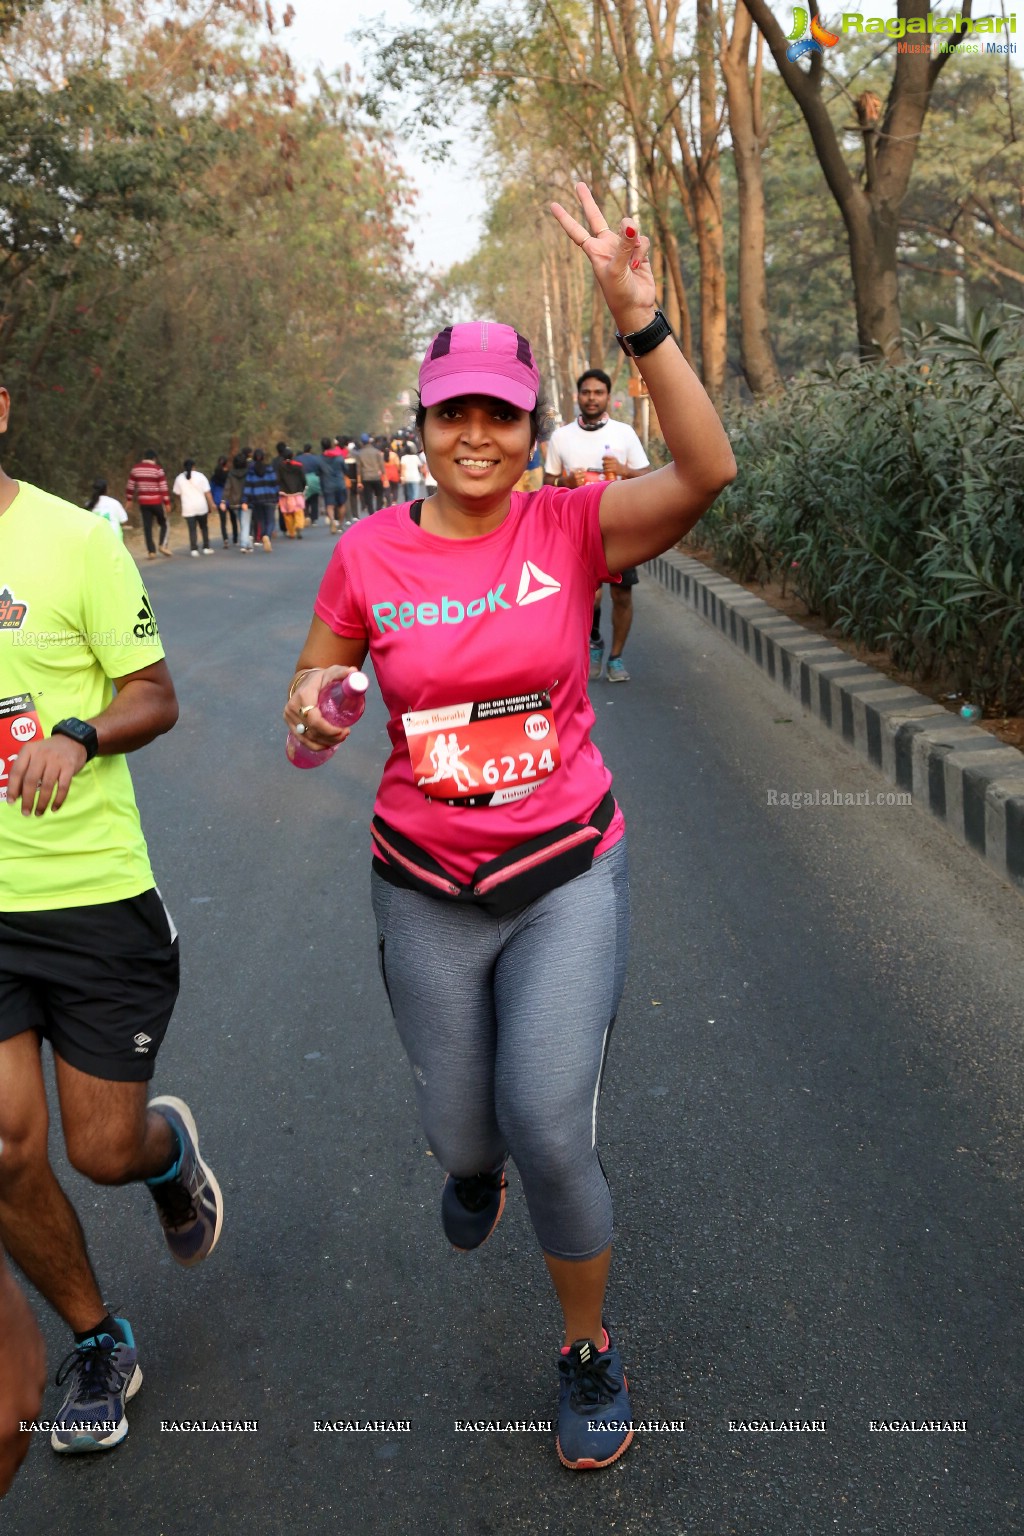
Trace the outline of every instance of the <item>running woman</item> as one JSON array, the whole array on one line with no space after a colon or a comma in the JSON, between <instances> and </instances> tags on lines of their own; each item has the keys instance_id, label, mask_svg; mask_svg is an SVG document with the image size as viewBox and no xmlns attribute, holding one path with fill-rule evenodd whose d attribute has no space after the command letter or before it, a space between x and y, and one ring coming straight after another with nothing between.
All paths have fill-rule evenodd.
<instances>
[{"instance_id":1,"label":"running woman","mask_svg":"<svg viewBox=\"0 0 1024 1536\"><path fill-rule=\"evenodd\" d=\"M578 1469L606 1466L624 1453L633 1435L621 1355L602 1318L612 1241L612 1201L595 1144L599 1089L626 968L628 893L624 823L591 733L586 642L597 584L674 546L735 475L735 461L717 414L657 310L648 239L626 221L611 230L585 184L576 186L589 230L556 203L553 216L589 259L621 338L647 382L673 463L645 477L515 493L537 437L539 376L528 341L507 325L464 322L436 335L421 366L418 426L437 488L426 500L386 509L349 529L328 565L283 715L314 750L341 743L348 731L330 727L316 707L320 688L371 658L388 711L391 746L374 809L372 888L381 972L413 1074L417 1103L430 1147L448 1173L441 1194L442 1227L455 1249L476 1249L491 1235L505 1205L505 1162L512 1157L563 1315L557 1448L563 1464Z\"/></svg>"}]
</instances>

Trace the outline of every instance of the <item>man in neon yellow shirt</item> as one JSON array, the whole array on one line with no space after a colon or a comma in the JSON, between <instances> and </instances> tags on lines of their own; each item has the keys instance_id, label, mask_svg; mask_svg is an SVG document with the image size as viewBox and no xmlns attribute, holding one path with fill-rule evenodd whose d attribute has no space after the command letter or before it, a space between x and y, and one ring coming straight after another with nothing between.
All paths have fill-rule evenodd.
<instances>
[{"instance_id":1,"label":"man in neon yellow shirt","mask_svg":"<svg viewBox=\"0 0 1024 1536\"><path fill-rule=\"evenodd\" d=\"M112 1318L99 1289L76 1214L53 1174L47 1155L48 1111L41 1062L41 1040L51 1042L67 1153L76 1170L100 1184L148 1183L173 1257L188 1266L206 1257L219 1238L224 1206L215 1177L199 1155L195 1121L183 1100L166 1096L147 1103L147 1087L178 991L178 936L154 883L125 756L174 726L179 711L153 611L134 561L103 521L0 470L0 1083L0 1239L12 1258L72 1330L76 1341L57 1378L68 1390L50 1439L57 1451L88 1451L116 1445L127 1433L124 1405L142 1383L134 1337L126 1318ZM0 386L0 434L7 430L11 397Z\"/></svg>"}]
</instances>

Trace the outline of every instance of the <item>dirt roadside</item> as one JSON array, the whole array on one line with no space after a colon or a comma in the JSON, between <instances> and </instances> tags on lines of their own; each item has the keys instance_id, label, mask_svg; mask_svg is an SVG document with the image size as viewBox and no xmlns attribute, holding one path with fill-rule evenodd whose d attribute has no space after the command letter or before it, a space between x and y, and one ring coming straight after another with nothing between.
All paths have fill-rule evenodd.
<instances>
[{"instance_id":1,"label":"dirt roadside","mask_svg":"<svg viewBox=\"0 0 1024 1536\"><path fill-rule=\"evenodd\" d=\"M679 551L733 581L809 631L823 636L857 660L934 700L952 713L957 713L965 700L958 695L950 699L947 688L897 668L887 652L868 650L838 634L821 619L810 614L802 600L790 591L783 593L781 583L774 581L763 585L755 580L739 582L735 574L714 558L711 551L684 544ZM1024 716L997 716L980 719L977 724L1010 746L1024 751Z\"/></svg>"}]
</instances>

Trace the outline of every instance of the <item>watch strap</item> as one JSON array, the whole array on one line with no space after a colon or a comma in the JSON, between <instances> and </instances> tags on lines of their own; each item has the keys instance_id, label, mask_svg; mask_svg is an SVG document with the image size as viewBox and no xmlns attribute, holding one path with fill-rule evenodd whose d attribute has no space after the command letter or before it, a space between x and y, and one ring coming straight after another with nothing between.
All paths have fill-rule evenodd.
<instances>
[{"instance_id":1,"label":"watch strap","mask_svg":"<svg viewBox=\"0 0 1024 1536\"><path fill-rule=\"evenodd\" d=\"M653 319L645 328L624 335L616 331L616 338L626 355L634 359L642 357L673 335L672 328L661 310L657 308Z\"/></svg>"},{"instance_id":2,"label":"watch strap","mask_svg":"<svg viewBox=\"0 0 1024 1536\"><path fill-rule=\"evenodd\" d=\"M74 717L70 717L56 723L52 728L51 735L62 734L79 743L85 748L87 755L86 762L91 761L98 753L98 738L95 727Z\"/></svg>"}]
</instances>

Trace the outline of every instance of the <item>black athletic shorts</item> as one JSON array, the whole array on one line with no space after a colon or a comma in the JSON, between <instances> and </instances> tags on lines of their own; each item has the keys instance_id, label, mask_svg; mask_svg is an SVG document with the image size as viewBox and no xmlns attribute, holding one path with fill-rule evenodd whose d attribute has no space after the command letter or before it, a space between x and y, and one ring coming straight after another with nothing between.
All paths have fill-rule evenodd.
<instances>
[{"instance_id":1,"label":"black athletic shorts","mask_svg":"<svg viewBox=\"0 0 1024 1536\"><path fill-rule=\"evenodd\" d=\"M629 567L623 569L620 574L621 580L617 583L605 583L613 587L618 586L623 589L631 588L639 583L639 575L637 567Z\"/></svg>"},{"instance_id":2,"label":"black athletic shorts","mask_svg":"<svg viewBox=\"0 0 1024 1536\"><path fill-rule=\"evenodd\" d=\"M46 911L0 913L0 1042L32 1028L49 1040L56 1054L82 1072L109 1081L149 1081L173 1010L179 988L179 945L176 931L158 892L154 889L116 902Z\"/></svg>"}]
</instances>

